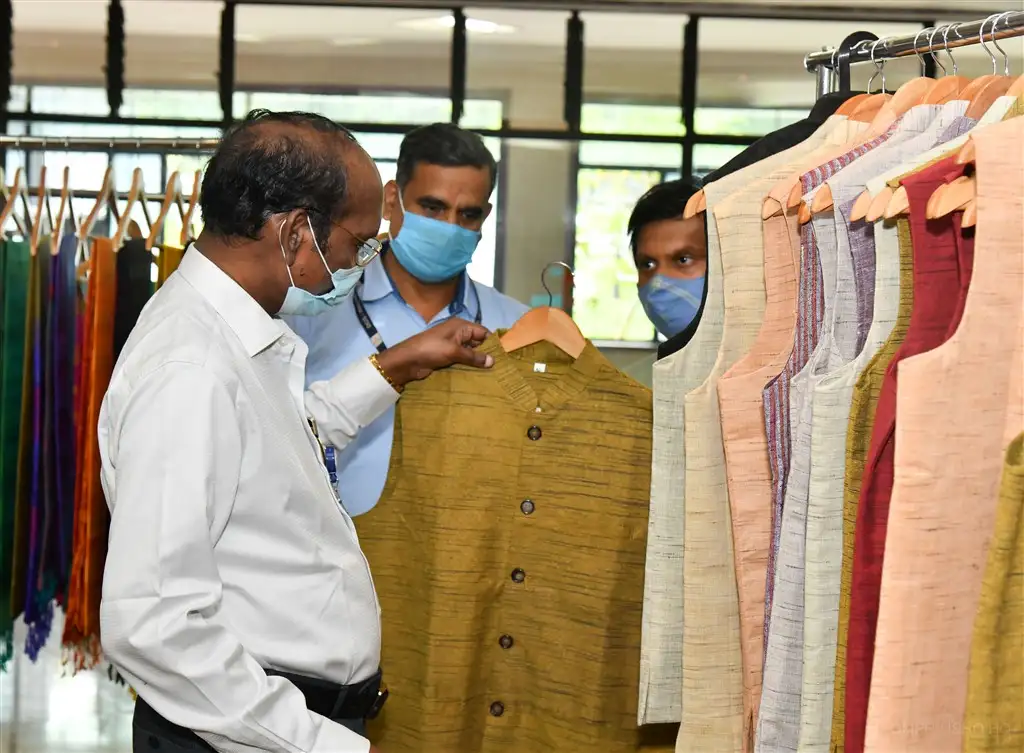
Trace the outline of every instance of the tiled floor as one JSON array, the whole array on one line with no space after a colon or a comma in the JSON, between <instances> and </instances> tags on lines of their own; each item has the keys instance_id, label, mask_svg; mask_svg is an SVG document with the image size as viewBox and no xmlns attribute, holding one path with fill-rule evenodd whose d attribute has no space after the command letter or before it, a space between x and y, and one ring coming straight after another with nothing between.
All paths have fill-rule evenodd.
<instances>
[{"instance_id":1,"label":"tiled floor","mask_svg":"<svg viewBox=\"0 0 1024 753\"><path fill-rule=\"evenodd\" d=\"M35 664L24 654L25 628L19 623L15 632L16 654L6 673L0 674L0 752L5 753L131 753L131 717L133 705L128 689L109 680L105 668L81 673L72 677L61 665L61 652L58 640L62 625L55 615L53 636Z\"/></svg>"}]
</instances>

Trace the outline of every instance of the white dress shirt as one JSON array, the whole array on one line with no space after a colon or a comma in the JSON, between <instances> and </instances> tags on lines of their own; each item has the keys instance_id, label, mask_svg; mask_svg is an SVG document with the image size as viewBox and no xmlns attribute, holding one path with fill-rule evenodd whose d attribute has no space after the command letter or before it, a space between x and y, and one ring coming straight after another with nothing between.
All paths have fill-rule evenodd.
<instances>
[{"instance_id":1,"label":"white dress shirt","mask_svg":"<svg viewBox=\"0 0 1024 753\"><path fill-rule=\"evenodd\" d=\"M264 667L347 684L367 679L378 669L380 649L379 608L369 570L350 518L336 501L309 418L315 422L322 441L342 447L397 400L397 394L365 358L327 381L315 383L304 393L306 346L283 322L270 316L240 287L194 247L185 254L180 267L145 308L118 361L102 406L98 427L103 485L112 516L101 606L101 632L104 651L138 693L161 716L196 733L221 753L365 753L369 741L306 708L302 694L287 680L265 675Z\"/></svg>"}]
</instances>

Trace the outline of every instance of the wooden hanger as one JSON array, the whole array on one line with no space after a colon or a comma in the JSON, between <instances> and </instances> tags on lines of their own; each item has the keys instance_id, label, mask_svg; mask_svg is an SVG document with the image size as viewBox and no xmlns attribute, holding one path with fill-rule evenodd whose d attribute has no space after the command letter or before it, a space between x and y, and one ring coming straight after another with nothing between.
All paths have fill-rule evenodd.
<instances>
[{"instance_id":1,"label":"wooden hanger","mask_svg":"<svg viewBox=\"0 0 1024 753\"><path fill-rule=\"evenodd\" d=\"M142 168L136 167L133 171L132 183L128 195L126 203L117 226L111 238L115 250L119 249L128 237L131 221L131 213L137 203L142 202L142 208L145 219L149 224L147 201L144 191L144 178Z\"/></svg>"},{"instance_id":2,"label":"wooden hanger","mask_svg":"<svg viewBox=\"0 0 1024 753\"><path fill-rule=\"evenodd\" d=\"M146 249L151 250L155 244L167 217L172 207L176 207L184 224L186 210L183 203L181 183L178 171L173 171L168 180L161 208L156 218L151 225L149 234L146 240Z\"/></svg>"},{"instance_id":3,"label":"wooden hanger","mask_svg":"<svg viewBox=\"0 0 1024 753\"><path fill-rule=\"evenodd\" d=\"M80 247L87 246L88 240L103 207L108 207L116 220L120 218L114 187L113 168L108 166L92 209L78 228L78 235Z\"/></svg>"},{"instance_id":4,"label":"wooden hanger","mask_svg":"<svg viewBox=\"0 0 1024 753\"><path fill-rule=\"evenodd\" d=\"M7 223L8 219L12 219L16 226L18 233L27 240L31 237L32 228L30 222L31 214L27 190L27 185L23 168L19 167L15 172L14 182L9 192L4 184L3 190L6 201L0 212L0 232ZM23 215L19 215L16 206L19 200L22 204Z\"/></svg>"},{"instance_id":5,"label":"wooden hanger","mask_svg":"<svg viewBox=\"0 0 1024 753\"><path fill-rule=\"evenodd\" d=\"M71 203L70 176L70 168L66 165L63 170L62 186L60 192L60 196L57 213L52 222L51 229L52 238L51 242L52 254L57 255L63 238L66 214L69 209L72 225L74 225L74 212Z\"/></svg>"},{"instance_id":6,"label":"wooden hanger","mask_svg":"<svg viewBox=\"0 0 1024 753\"><path fill-rule=\"evenodd\" d=\"M963 145L957 155L956 160L956 165L963 165L975 162L975 145L973 137L969 137L967 142Z\"/></svg>"},{"instance_id":7,"label":"wooden hanger","mask_svg":"<svg viewBox=\"0 0 1024 753\"><path fill-rule=\"evenodd\" d=\"M855 109L873 95L866 93L861 93L853 96L841 104L835 113L836 115L849 117Z\"/></svg>"},{"instance_id":8,"label":"wooden hanger","mask_svg":"<svg viewBox=\"0 0 1024 753\"><path fill-rule=\"evenodd\" d=\"M684 208L683 219L689 219L706 210L706 197L702 188L688 199Z\"/></svg>"},{"instance_id":9,"label":"wooden hanger","mask_svg":"<svg viewBox=\"0 0 1024 753\"><path fill-rule=\"evenodd\" d=\"M975 227L977 220L977 199L974 198L969 201L967 206L964 210L961 224L963 228Z\"/></svg>"},{"instance_id":10,"label":"wooden hanger","mask_svg":"<svg viewBox=\"0 0 1024 753\"><path fill-rule=\"evenodd\" d=\"M937 190L929 199L926 209L926 218L931 219L938 219L958 210L965 209L968 204L976 195L976 181L974 177L962 176L940 188L946 190Z\"/></svg>"},{"instance_id":11,"label":"wooden hanger","mask_svg":"<svg viewBox=\"0 0 1024 753\"><path fill-rule=\"evenodd\" d=\"M48 192L46 185L46 168L44 164L40 169L36 209L31 221L32 229L29 240L31 255L36 255L43 232L44 210L49 223L49 227L52 231L53 218L49 207Z\"/></svg>"},{"instance_id":12,"label":"wooden hanger","mask_svg":"<svg viewBox=\"0 0 1024 753\"><path fill-rule=\"evenodd\" d=\"M901 185L894 193L884 210L884 217L887 219L892 219L898 216L904 216L909 214L909 198L905 187ZM868 218L870 221L871 215L869 212Z\"/></svg>"},{"instance_id":13,"label":"wooden hanger","mask_svg":"<svg viewBox=\"0 0 1024 753\"><path fill-rule=\"evenodd\" d=\"M180 241L179 245L184 248L193 240L192 227L192 219L199 202L200 191L202 176L202 170L196 170L194 176L193 189L187 205L187 209L183 218L183 225L180 237Z\"/></svg>"},{"instance_id":14,"label":"wooden hanger","mask_svg":"<svg viewBox=\"0 0 1024 753\"><path fill-rule=\"evenodd\" d=\"M800 224L806 224L812 219L812 211L806 202L801 202L798 209L798 220Z\"/></svg>"},{"instance_id":15,"label":"wooden hanger","mask_svg":"<svg viewBox=\"0 0 1024 753\"><path fill-rule=\"evenodd\" d=\"M587 342L581 331L569 315L562 310L549 305L532 309L522 316L501 338L501 346L508 353L542 341L548 341L574 359L579 358L586 346ZM549 301L553 301L553 295L545 280L546 272L553 266L562 266L567 269L572 281L572 271L567 264L556 262L547 266L542 274L542 285L549 295Z\"/></svg>"}]
</instances>

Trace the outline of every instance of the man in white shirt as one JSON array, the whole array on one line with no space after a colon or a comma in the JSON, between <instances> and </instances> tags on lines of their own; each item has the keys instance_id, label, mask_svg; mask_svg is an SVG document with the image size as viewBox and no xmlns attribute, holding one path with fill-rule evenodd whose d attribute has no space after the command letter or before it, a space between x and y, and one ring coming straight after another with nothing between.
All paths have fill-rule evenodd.
<instances>
[{"instance_id":1,"label":"man in white shirt","mask_svg":"<svg viewBox=\"0 0 1024 753\"><path fill-rule=\"evenodd\" d=\"M367 753L371 745L359 732L386 697L378 670L380 643L379 610L370 574L350 519L336 501L323 461L322 443L341 448L396 401L404 384L456 362L487 368L492 360L473 349L488 333L474 324L455 319L370 358L363 358L304 391L306 346L276 315L317 314L345 300L380 247L374 239L381 221L382 185L374 164L348 131L317 115L258 111L227 133L206 171L201 200L205 229L174 274L144 310L115 367L98 423L103 482L112 517L100 615L103 650L137 691L133 750L298 753Z\"/></svg>"},{"instance_id":2,"label":"man in white shirt","mask_svg":"<svg viewBox=\"0 0 1024 753\"><path fill-rule=\"evenodd\" d=\"M308 345L307 383L327 378L351 363L375 354L385 355L388 349L441 323L460 318L493 330L511 327L527 309L525 305L469 277L467 269L480 240L483 225L491 210L490 198L497 180L497 163L480 136L447 122L419 127L404 137L397 162L396 179L385 185L384 217L389 220L389 236L380 255L369 264L353 296L321 317L293 317L287 322ZM345 448L326 446L326 461L345 511L354 517L366 513L377 504L387 477L393 437L394 410L390 408Z\"/></svg>"}]
</instances>

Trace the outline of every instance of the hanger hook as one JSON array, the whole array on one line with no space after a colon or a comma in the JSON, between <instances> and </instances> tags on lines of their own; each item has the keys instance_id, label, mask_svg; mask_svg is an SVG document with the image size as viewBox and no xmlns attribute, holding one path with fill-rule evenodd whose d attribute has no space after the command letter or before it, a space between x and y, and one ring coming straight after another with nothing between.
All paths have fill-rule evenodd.
<instances>
[{"instance_id":1,"label":"hanger hook","mask_svg":"<svg viewBox=\"0 0 1024 753\"><path fill-rule=\"evenodd\" d=\"M950 24L945 26L943 32L943 37L944 51L949 58L952 64L952 74L957 76L958 70L958 65L954 57L949 48L949 43L948 36L950 31L954 29L955 26L959 26L961 24Z\"/></svg>"},{"instance_id":2,"label":"hanger hook","mask_svg":"<svg viewBox=\"0 0 1024 753\"><path fill-rule=\"evenodd\" d=\"M885 65L884 59L880 61L876 61L875 56L876 49L878 45L884 43L885 39L878 39L871 45L870 52L870 61L875 66L875 70L868 82L867 89L870 93L872 82L880 73L882 78L880 91L884 94L886 90L885 85L886 82L884 69Z\"/></svg>"},{"instance_id":3,"label":"hanger hook","mask_svg":"<svg viewBox=\"0 0 1024 753\"><path fill-rule=\"evenodd\" d=\"M944 76L948 74L946 67L940 60L936 53L936 46L934 41L935 37L941 30L937 27L930 29L929 40L929 45L930 49L928 54L930 54L935 64L942 69L942 75Z\"/></svg>"},{"instance_id":4,"label":"hanger hook","mask_svg":"<svg viewBox=\"0 0 1024 753\"><path fill-rule=\"evenodd\" d=\"M571 282L574 277L574 271L570 265L563 261L555 261L547 264L542 271L541 276L541 284L549 298L548 305L551 308L554 304L554 294L547 284L547 275L550 270L556 267L561 267L568 271Z\"/></svg>"},{"instance_id":5,"label":"hanger hook","mask_svg":"<svg viewBox=\"0 0 1024 753\"><path fill-rule=\"evenodd\" d=\"M985 40L985 25L990 21L996 18L998 14L993 14L982 21L979 30L979 42L987 55L989 56L992 67L992 74L995 75L997 70L997 63L995 55L988 46ZM993 40L994 38L994 24L993 26Z\"/></svg>"},{"instance_id":6,"label":"hanger hook","mask_svg":"<svg viewBox=\"0 0 1024 753\"><path fill-rule=\"evenodd\" d=\"M918 56L921 68L921 76L924 77L927 72L925 57L919 50L918 40L921 35L927 33L928 29L921 29L915 34L913 51Z\"/></svg>"},{"instance_id":7,"label":"hanger hook","mask_svg":"<svg viewBox=\"0 0 1024 753\"><path fill-rule=\"evenodd\" d=\"M1005 50L1000 47L997 40L996 33L997 27L1000 22L1006 19L1013 11L1008 11L997 15L993 23L991 34L991 40L993 45L1000 53L1004 59L1004 76L1009 76L1010 70L1008 56Z\"/></svg>"}]
</instances>

